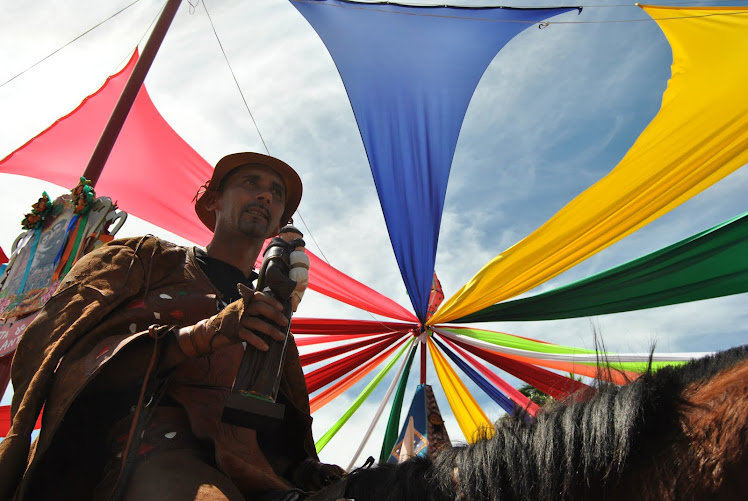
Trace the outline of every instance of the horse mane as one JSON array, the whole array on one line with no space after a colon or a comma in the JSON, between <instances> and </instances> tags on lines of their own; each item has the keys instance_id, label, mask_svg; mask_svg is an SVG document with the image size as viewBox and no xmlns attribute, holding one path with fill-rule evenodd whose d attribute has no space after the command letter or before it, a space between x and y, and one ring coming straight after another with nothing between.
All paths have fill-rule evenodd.
<instances>
[{"instance_id":1,"label":"horse mane","mask_svg":"<svg viewBox=\"0 0 748 501\"><path fill-rule=\"evenodd\" d=\"M475 500L610 499L613 491L616 498L641 498L641 492L631 489L631 471L647 471L642 465L672 444L684 441L681 420L693 405L683 393L689 386L703 382L748 358L748 345L692 361L679 367L667 367L654 371L650 370L624 387L604 383L590 399L582 401L573 399L550 406L531 421L516 417L500 420L473 443L442 450L433 462L418 457L396 466L390 465L352 472L345 496L356 499L395 499L429 500L456 499ZM658 474L677 475L678 471L662 471L662 465L648 465L660 469Z\"/></svg>"}]
</instances>

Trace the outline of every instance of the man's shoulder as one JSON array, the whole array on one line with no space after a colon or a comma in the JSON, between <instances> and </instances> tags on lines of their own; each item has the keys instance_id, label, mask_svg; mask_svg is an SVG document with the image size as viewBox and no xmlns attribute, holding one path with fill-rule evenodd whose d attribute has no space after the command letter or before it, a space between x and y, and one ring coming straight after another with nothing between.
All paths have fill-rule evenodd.
<instances>
[{"instance_id":1,"label":"man's shoulder","mask_svg":"<svg viewBox=\"0 0 748 501\"><path fill-rule=\"evenodd\" d=\"M134 237L126 237L113 240L105 244L97 250L105 253L115 251L129 251L138 254L147 254L152 255L159 252L187 252L190 248L176 244L150 234L142 236Z\"/></svg>"},{"instance_id":2,"label":"man's shoulder","mask_svg":"<svg viewBox=\"0 0 748 501\"><path fill-rule=\"evenodd\" d=\"M146 235L138 237L127 237L113 240L90 252L81 258L76 267L79 271L104 266L125 266L130 268L133 261L137 260L143 264L154 262L166 264L185 263L190 248L175 244L152 235Z\"/></svg>"}]
</instances>

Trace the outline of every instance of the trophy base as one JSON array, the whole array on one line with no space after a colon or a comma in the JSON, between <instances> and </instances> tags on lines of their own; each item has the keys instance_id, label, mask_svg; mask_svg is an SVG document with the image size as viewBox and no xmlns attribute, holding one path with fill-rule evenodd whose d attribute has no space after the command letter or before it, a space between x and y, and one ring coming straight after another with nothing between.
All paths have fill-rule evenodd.
<instances>
[{"instance_id":1,"label":"trophy base","mask_svg":"<svg viewBox=\"0 0 748 501\"><path fill-rule=\"evenodd\" d=\"M274 431L282 423L285 412L285 405L273 401L265 398L247 393L237 393L231 392L228 397L222 414L221 421L225 423L252 429L262 432Z\"/></svg>"}]
</instances>

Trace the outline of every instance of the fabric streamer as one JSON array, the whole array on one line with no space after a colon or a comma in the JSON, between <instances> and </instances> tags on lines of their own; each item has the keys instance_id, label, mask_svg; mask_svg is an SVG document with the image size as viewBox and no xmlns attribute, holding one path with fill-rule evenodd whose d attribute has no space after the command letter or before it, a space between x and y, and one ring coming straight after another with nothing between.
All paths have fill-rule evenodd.
<instances>
[{"instance_id":1,"label":"fabric streamer","mask_svg":"<svg viewBox=\"0 0 748 501\"><path fill-rule=\"evenodd\" d=\"M534 296L500 303L456 320L462 323L497 321L546 320L599 315L668 305L748 292L748 212L679 242L630 262L565 286Z\"/></svg>"},{"instance_id":2,"label":"fabric streamer","mask_svg":"<svg viewBox=\"0 0 748 501\"><path fill-rule=\"evenodd\" d=\"M397 353L387 364L369 383L355 400L348 410L340 418L315 444L317 453L320 452L350 418L378 385L384 377L413 341L412 337Z\"/></svg>"},{"instance_id":3,"label":"fabric streamer","mask_svg":"<svg viewBox=\"0 0 748 501\"><path fill-rule=\"evenodd\" d=\"M432 340L428 339L429 350L436 372L453 413L468 443L474 442L482 432L490 433L493 427L491 422L459 378L436 348Z\"/></svg>"},{"instance_id":4,"label":"fabric streamer","mask_svg":"<svg viewBox=\"0 0 748 501\"><path fill-rule=\"evenodd\" d=\"M328 335L330 336L309 335L295 336L295 342L298 347L308 346L331 343L338 343L345 340L368 337L372 336L372 334L355 334L347 336L342 334L340 335ZM382 335L387 333L378 333Z\"/></svg>"},{"instance_id":5,"label":"fabric streamer","mask_svg":"<svg viewBox=\"0 0 748 501\"><path fill-rule=\"evenodd\" d=\"M384 395L380 404L373 418L369 427L365 433L360 444L346 469L349 473L358 459L363 449L370 437L383 412L384 408L389 400L405 368L408 364L408 360L411 359L410 355L402 361L403 362L393 378L391 383ZM411 354L416 350L417 344L411 346Z\"/></svg>"},{"instance_id":6,"label":"fabric streamer","mask_svg":"<svg viewBox=\"0 0 748 501\"><path fill-rule=\"evenodd\" d=\"M393 353L407 339L402 339L401 341L349 373L342 379L331 385L310 398L310 412L313 413L322 408L366 376L383 361Z\"/></svg>"},{"instance_id":7,"label":"fabric streamer","mask_svg":"<svg viewBox=\"0 0 748 501\"><path fill-rule=\"evenodd\" d=\"M450 333L480 340L494 345L492 349L528 357L549 360L556 360L596 365L604 357L607 363L620 364L628 370L633 370L638 365L643 367L637 372L642 372L647 369L641 364L648 364L651 358L654 370L675 363L683 363L699 356L704 356L709 353L617 353L603 352L552 344L517 346L503 343L506 334L486 330L465 328L439 328L434 329L441 334Z\"/></svg>"},{"instance_id":8,"label":"fabric streamer","mask_svg":"<svg viewBox=\"0 0 748 501\"><path fill-rule=\"evenodd\" d=\"M445 338L500 369L509 373L556 399L564 399L578 392L594 391L592 388L583 383L536 366L524 361L517 360L464 342L458 338L454 339Z\"/></svg>"},{"instance_id":9,"label":"fabric streamer","mask_svg":"<svg viewBox=\"0 0 748 501\"><path fill-rule=\"evenodd\" d=\"M346 374L367 361L372 357L383 351L389 346L396 342L397 338L393 338L383 340L372 346L361 351L339 360L334 364L328 364L305 375L309 394L314 392L338 378Z\"/></svg>"},{"instance_id":10,"label":"fabric streamer","mask_svg":"<svg viewBox=\"0 0 748 501\"><path fill-rule=\"evenodd\" d=\"M470 365L475 368L497 389L507 396L516 406L525 411L531 416L534 417L540 408L531 400L496 374L491 371L479 361L471 356L464 350L451 340L444 338L444 342ZM449 353L446 349L444 353ZM508 412L511 411L504 409Z\"/></svg>"},{"instance_id":11,"label":"fabric streamer","mask_svg":"<svg viewBox=\"0 0 748 501\"><path fill-rule=\"evenodd\" d=\"M535 340L516 336L510 334L482 329L462 327L440 327L439 330L444 331L463 336L467 336L501 346L504 348L510 348L546 354L578 354L597 355L596 351L592 350L570 347L543 342L539 342Z\"/></svg>"},{"instance_id":12,"label":"fabric streamer","mask_svg":"<svg viewBox=\"0 0 748 501\"><path fill-rule=\"evenodd\" d=\"M744 97L748 82L748 65L735 63L743 60L748 50L748 14L744 8L714 7L697 7L691 8L642 6L644 10L656 20L671 45L673 54L672 77L664 94L661 109L617 166L606 176L569 203L537 230L493 259L439 309L429 323L433 325L452 321L523 293L554 277L635 231L707 188L748 162L748 101Z\"/></svg>"},{"instance_id":13,"label":"fabric streamer","mask_svg":"<svg viewBox=\"0 0 748 501\"><path fill-rule=\"evenodd\" d=\"M404 372L399 381L391 409L384 435L379 462L382 463L386 462L389 457L398 437L400 418L404 397L405 389L412 364L417 349L421 342L419 341L409 355Z\"/></svg>"},{"instance_id":14,"label":"fabric streamer","mask_svg":"<svg viewBox=\"0 0 748 501\"><path fill-rule=\"evenodd\" d=\"M448 178L461 125L473 93L487 67L505 44L522 31L548 18L578 8L572 7L543 9L493 8L467 8L444 6L409 6L386 3L376 4L333 0L310 2L291 2L314 28L331 54L346 89L362 137L397 262L416 315L421 322L425 321L434 270L435 255Z\"/></svg>"},{"instance_id":15,"label":"fabric streamer","mask_svg":"<svg viewBox=\"0 0 748 501\"><path fill-rule=\"evenodd\" d=\"M619 384L626 384L635 379L650 366L649 362L650 358L649 354L626 353L622 354L602 353L596 354L573 354L543 353L504 347L466 336L458 336L447 330L434 327L434 331L448 338L501 354L507 357L536 365L601 379L606 379ZM705 353L670 353L668 354L653 354L652 368L656 370L665 366L682 364L699 356L705 356ZM599 370L598 365L604 365L604 370Z\"/></svg>"},{"instance_id":16,"label":"fabric streamer","mask_svg":"<svg viewBox=\"0 0 748 501\"><path fill-rule=\"evenodd\" d=\"M453 363L457 365L462 371L467 376L509 415L516 415L517 409L515 402L506 395L495 386L490 383L487 379L483 377L474 369L463 360L458 357L455 353L442 343L435 337L431 339L441 350L445 354L451 359Z\"/></svg>"},{"instance_id":17,"label":"fabric streamer","mask_svg":"<svg viewBox=\"0 0 748 501\"><path fill-rule=\"evenodd\" d=\"M97 191L117 201L120 209L193 242L204 244L210 240L211 232L198 220L192 201L198 187L212 176L212 167L170 127L153 104L144 84L135 100L96 186ZM79 183L81 166L86 164L138 59L137 49L123 69L108 78L102 87L83 101L79 106L0 161L0 173L8 173L37 178L62 186L75 186ZM392 300L337 270L307 250L311 263L309 288L345 303L378 315L413 322L417 320L413 314Z\"/></svg>"},{"instance_id":18,"label":"fabric streamer","mask_svg":"<svg viewBox=\"0 0 748 501\"><path fill-rule=\"evenodd\" d=\"M405 333L416 327L416 324L381 321L377 321L338 319L320 319L314 318L292 317L291 331L296 335L303 334L346 335L344 336L363 334L382 334L388 332L400 332Z\"/></svg>"},{"instance_id":19,"label":"fabric streamer","mask_svg":"<svg viewBox=\"0 0 748 501\"><path fill-rule=\"evenodd\" d=\"M402 338L401 334L396 333L394 334L388 334L381 336L352 343L343 344L330 348L300 355L300 359L302 367L322 361L363 347L371 345L384 340L395 338Z\"/></svg>"}]
</instances>

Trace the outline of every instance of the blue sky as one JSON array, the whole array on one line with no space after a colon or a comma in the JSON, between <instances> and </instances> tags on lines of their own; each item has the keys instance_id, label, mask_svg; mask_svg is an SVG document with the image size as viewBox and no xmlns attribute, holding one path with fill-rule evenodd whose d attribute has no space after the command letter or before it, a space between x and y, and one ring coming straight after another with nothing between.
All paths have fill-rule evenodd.
<instances>
[{"instance_id":1,"label":"blue sky","mask_svg":"<svg viewBox=\"0 0 748 501\"><path fill-rule=\"evenodd\" d=\"M471 101L456 149L445 205L435 267L448 298L490 259L537 228L565 204L613 168L657 112L670 74L671 50L661 31L639 8L611 0L597 0L580 14L558 15L546 29L529 28L505 46L487 70ZM305 194L300 210L309 248L339 269L410 308L389 241L363 147L345 91L331 59L317 35L286 0L255 0L247 2L206 1L207 7L268 150L297 168L305 183ZM193 7L184 2L145 83L155 104L174 129L212 164L231 151L265 150L226 64L202 5ZM6 155L71 110L124 63L157 14L161 1L143 0L0 88L0 156ZM745 294L691 304L584 319L486 324L488 328L573 346L592 347L594 324L611 350L645 352L655 340L660 351L712 351L747 342ZM57 2L38 0L31 5L9 4L0 20L0 83L4 82L127 5L131 0ZM748 174L745 167L643 229L532 292L541 292L644 255L747 210ZM65 189L11 175L0 175L0 245L7 253L20 228L19 221L43 189L56 196ZM347 464L378 403L367 403L322 453L323 459ZM368 314L309 292L298 314L307 317L371 319ZM315 415L315 433L319 437L357 395L364 382ZM187 242L131 218L121 232L122 236L154 232L181 243ZM460 437L445 400L437 389L437 397L452 435ZM468 383L491 418L502 412ZM363 456L379 454L376 434ZM564 5L538 0L533 6ZM437 377L429 372L429 382L438 387ZM459 5L487 5L466 1Z\"/></svg>"}]
</instances>

